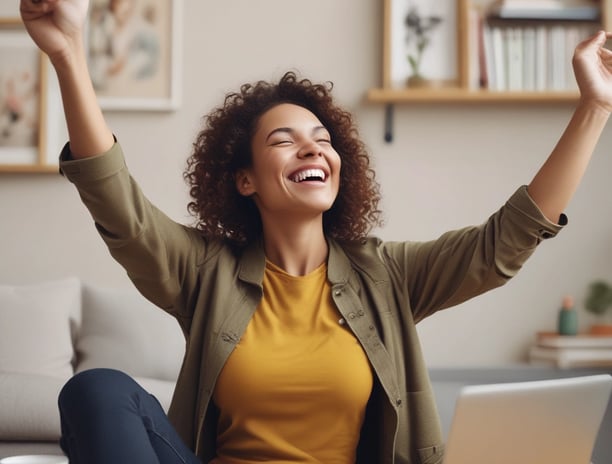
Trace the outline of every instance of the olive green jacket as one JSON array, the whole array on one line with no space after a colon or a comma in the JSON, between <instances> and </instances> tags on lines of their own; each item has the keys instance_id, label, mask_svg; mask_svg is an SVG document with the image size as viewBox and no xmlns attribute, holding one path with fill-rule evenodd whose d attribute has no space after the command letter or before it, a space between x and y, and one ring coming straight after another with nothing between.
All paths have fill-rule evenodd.
<instances>
[{"instance_id":1,"label":"olive green jacket","mask_svg":"<svg viewBox=\"0 0 612 464\"><path fill-rule=\"evenodd\" d=\"M482 225L449 232L430 242L385 242L371 237L362 243L340 243L329 238L328 274L334 304L364 348L375 374L375 386L368 405L359 445L357 462L371 464L432 464L442 462L443 445L437 410L415 327L417 322L441 309L452 306L503 284L515 274L542 239L555 235L561 227L546 220L528 195L525 187L520 187L506 204ZM211 399L216 380L228 357L240 339L261 298L265 258L261 244L255 243L239 251L219 241L206 240L193 228L178 224L159 211L146 199L128 173L120 147L116 143L108 153L84 160L71 160L66 147L62 154L61 170L77 188L111 254L126 270L130 278L143 295L177 319L186 337L186 352L169 414L179 433L206 464L215 454L216 422L218 412Z\"/></svg>"}]
</instances>

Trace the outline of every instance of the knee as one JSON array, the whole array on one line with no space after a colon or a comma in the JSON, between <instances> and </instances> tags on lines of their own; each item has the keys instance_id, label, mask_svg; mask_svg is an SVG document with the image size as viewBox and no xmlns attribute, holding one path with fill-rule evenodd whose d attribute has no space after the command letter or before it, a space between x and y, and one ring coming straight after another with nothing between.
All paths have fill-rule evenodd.
<instances>
[{"instance_id":1,"label":"knee","mask_svg":"<svg viewBox=\"0 0 612 464\"><path fill-rule=\"evenodd\" d=\"M119 400L122 396L129 396L134 387L135 383L128 375L118 370L103 368L97 368L84 371L76 374L70 379L65 384L60 392L58 399L58 404L61 411L65 412L76 409L82 412L86 410L101 408L105 409L112 405L116 405Z\"/></svg>"}]
</instances>

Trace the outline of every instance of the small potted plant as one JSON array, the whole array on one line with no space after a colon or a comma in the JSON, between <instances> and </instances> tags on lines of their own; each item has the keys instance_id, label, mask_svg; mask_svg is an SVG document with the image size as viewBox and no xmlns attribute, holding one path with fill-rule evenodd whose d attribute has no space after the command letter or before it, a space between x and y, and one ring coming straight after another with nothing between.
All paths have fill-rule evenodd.
<instances>
[{"instance_id":1,"label":"small potted plant","mask_svg":"<svg viewBox=\"0 0 612 464\"><path fill-rule=\"evenodd\" d=\"M432 31L442 22L441 16L421 16L416 6L412 6L409 11L405 19L405 25L407 29L406 41L408 46L408 50L407 59L411 69L411 74L407 80L407 86L419 86L424 85L427 81L421 72L421 66L423 55L430 43Z\"/></svg>"},{"instance_id":2,"label":"small potted plant","mask_svg":"<svg viewBox=\"0 0 612 464\"><path fill-rule=\"evenodd\" d=\"M609 315L612 315L612 285L602 280L598 280L590 283L584 305L586 310L598 318L598 322L592 324L590 332L595 335L612 335L612 320Z\"/></svg>"}]
</instances>

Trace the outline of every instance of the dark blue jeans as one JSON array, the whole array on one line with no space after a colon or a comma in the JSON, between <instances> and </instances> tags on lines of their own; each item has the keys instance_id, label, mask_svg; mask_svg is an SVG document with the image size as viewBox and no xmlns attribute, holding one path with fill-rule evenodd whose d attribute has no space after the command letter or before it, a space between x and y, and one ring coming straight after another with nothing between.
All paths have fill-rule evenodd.
<instances>
[{"instance_id":1,"label":"dark blue jeans","mask_svg":"<svg viewBox=\"0 0 612 464\"><path fill-rule=\"evenodd\" d=\"M59 404L62 432L60 444L72 464L201 464L201 462L184 443L170 423L159 402L130 377L120 371L109 369L92 369L76 375L66 383L59 395Z\"/></svg>"}]
</instances>

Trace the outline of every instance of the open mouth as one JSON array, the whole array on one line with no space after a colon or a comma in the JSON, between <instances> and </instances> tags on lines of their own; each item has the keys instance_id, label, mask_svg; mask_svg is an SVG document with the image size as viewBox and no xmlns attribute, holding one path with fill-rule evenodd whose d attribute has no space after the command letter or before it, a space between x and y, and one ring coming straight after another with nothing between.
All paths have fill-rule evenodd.
<instances>
[{"instance_id":1,"label":"open mouth","mask_svg":"<svg viewBox=\"0 0 612 464\"><path fill-rule=\"evenodd\" d=\"M297 172L289 177L292 182L299 183L306 181L313 181L324 182L327 177L325 173L322 169L307 169L302 171Z\"/></svg>"}]
</instances>

